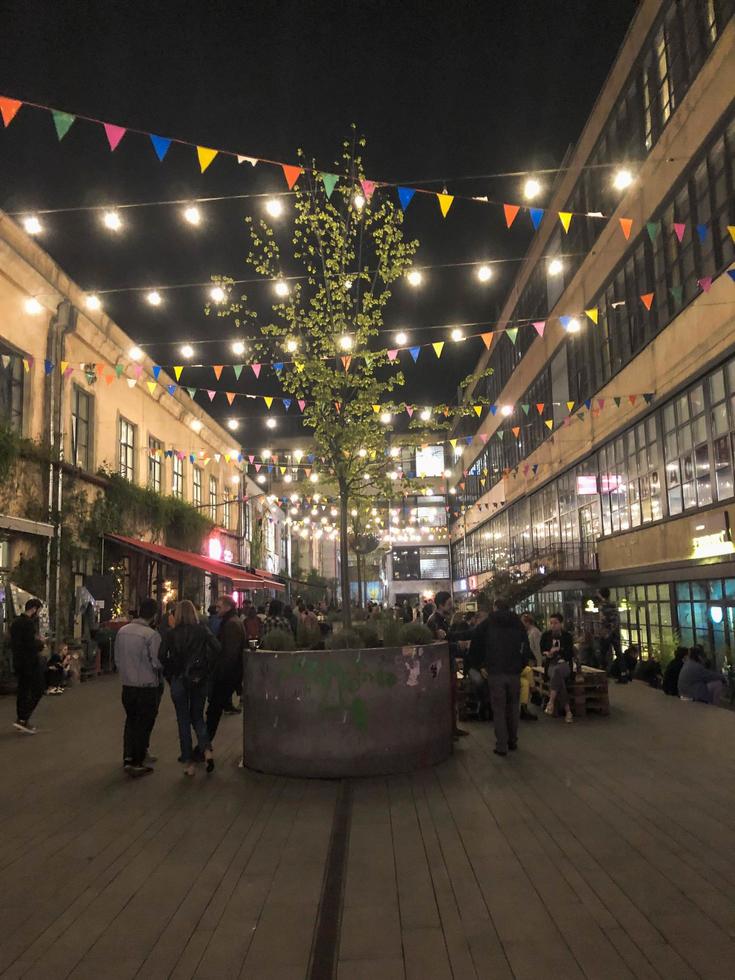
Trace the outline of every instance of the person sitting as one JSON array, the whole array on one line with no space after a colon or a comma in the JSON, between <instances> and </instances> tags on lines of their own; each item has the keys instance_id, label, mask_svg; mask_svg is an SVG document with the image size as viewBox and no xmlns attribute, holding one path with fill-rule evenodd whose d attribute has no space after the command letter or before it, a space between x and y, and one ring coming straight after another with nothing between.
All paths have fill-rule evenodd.
<instances>
[{"instance_id":1,"label":"person sitting","mask_svg":"<svg viewBox=\"0 0 735 980\"><path fill-rule=\"evenodd\" d=\"M566 723L573 723L573 716L571 710L567 688L567 681L571 674L568 662L562 655L561 650L556 648L547 659L545 666L548 678L550 692L548 704L545 709L545 714L554 717L558 709L563 710Z\"/></svg>"},{"instance_id":2,"label":"person sitting","mask_svg":"<svg viewBox=\"0 0 735 980\"><path fill-rule=\"evenodd\" d=\"M670 696L679 697L678 680L688 651L686 647L677 647L673 658L667 666L664 672L662 686L664 693Z\"/></svg>"},{"instance_id":3,"label":"person sitting","mask_svg":"<svg viewBox=\"0 0 735 980\"><path fill-rule=\"evenodd\" d=\"M690 649L689 654L682 667L678 680L678 692L681 699L715 705L719 703L725 684L725 679L721 672L708 669L703 663L704 657L702 649L695 646Z\"/></svg>"},{"instance_id":4,"label":"person sitting","mask_svg":"<svg viewBox=\"0 0 735 980\"><path fill-rule=\"evenodd\" d=\"M637 668L635 678L645 682L650 686L657 689L661 686L662 671L660 663L654 655L650 654L647 660L639 660Z\"/></svg>"},{"instance_id":5,"label":"person sitting","mask_svg":"<svg viewBox=\"0 0 735 980\"><path fill-rule=\"evenodd\" d=\"M549 629L542 634L540 640L540 648L544 665L552 658L560 657L567 662L570 676L574 671L574 646L572 634L564 628L563 616L559 613L549 615Z\"/></svg>"},{"instance_id":6,"label":"person sitting","mask_svg":"<svg viewBox=\"0 0 735 980\"><path fill-rule=\"evenodd\" d=\"M52 652L46 663L45 673L46 689L45 693L48 695L56 695L64 693L64 684L68 675L71 659L68 653L67 645L63 645L59 651Z\"/></svg>"}]
</instances>

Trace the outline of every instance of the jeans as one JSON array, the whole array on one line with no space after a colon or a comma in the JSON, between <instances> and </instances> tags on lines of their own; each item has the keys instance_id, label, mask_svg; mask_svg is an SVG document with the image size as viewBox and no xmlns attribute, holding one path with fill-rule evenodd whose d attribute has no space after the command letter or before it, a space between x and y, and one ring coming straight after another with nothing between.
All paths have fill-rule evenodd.
<instances>
[{"instance_id":1,"label":"jeans","mask_svg":"<svg viewBox=\"0 0 735 980\"><path fill-rule=\"evenodd\" d=\"M197 735L198 747L203 751L208 750L211 746L209 735L204 719L204 708L206 697L206 684L190 685L179 677L173 677L170 683L171 697L175 708L179 734L181 761L186 764L192 762L192 736L191 731L192 727Z\"/></svg>"},{"instance_id":2,"label":"jeans","mask_svg":"<svg viewBox=\"0 0 735 980\"><path fill-rule=\"evenodd\" d=\"M504 753L509 747L517 744L519 720L520 700L520 679L519 675L498 674L489 676L488 682L492 709L496 741L496 748Z\"/></svg>"},{"instance_id":3,"label":"jeans","mask_svg":"<svg viewBox=\"0 0 735 980\"><path fill-rule=\"evenodd\" d=\"M122 701L126 714L124 733L124 762L136 766L141 766L145 758L152 729L155 722L158 708L158 687L144 687L122 686Z\"/></svg>"},{"instance_id":4,"label":"jeans","mask_svg":"<svg viewBox=\"0 0 735 980\"><path fill-rule=\"evenodd\" d=\"M17 679L17 721L28 722L44 692L44 677L41 659L37 656L23 658L17 657L15 664L15 671Z\"/></svg>"},{"instance_id":5,"label":"jeans","mask_svg":"<svg viewBox=\"0 0 735 980\"><path fill-rule=\"evenodd\" d=\"M549 686L550 690L556 692L555 705L557 710L560 709L565 712L569 704L569 698L567 686L567 681L570 675L569 665L563 660L558 662L549 669Z\"/></svg>"}]
</instances>

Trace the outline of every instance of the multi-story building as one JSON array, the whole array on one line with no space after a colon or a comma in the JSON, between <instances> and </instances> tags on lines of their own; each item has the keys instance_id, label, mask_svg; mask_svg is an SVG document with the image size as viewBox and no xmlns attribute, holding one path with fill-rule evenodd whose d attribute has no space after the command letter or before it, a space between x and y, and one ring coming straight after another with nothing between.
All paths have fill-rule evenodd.
<instances>
[{"instance_id":1,"label":"multi-story building","mask_svg":"<svg viewBox=\"0 0 735 980\"><path fill-rule=\"evenodd\" d=\"M624 639L651 651L677 641L704 644L721 659L735 647L735 557L730 527L735 497L735 285L729 273L735 256L735 26L731 0L643 0L579 139L545 204L545 214L503 308L500 325L519 330L496 338L477 366L494 368L478 389L493 407L457 463L463 513L452 527L454 575L460 590L479 588L500 570L519 577L538 576L529 604L541 613L560 606L580 624L594 621L596 587L607 584L618 599ZM559 216L572 214L567 233Z\"/></svg>"},{"instance_id":2,"label":"multi-story building","mask_svg":"<svg viewBox=\"0 0 735 980\"><path fill-rule=\"evenodd\" d=\"M87 298L30 236L0 212L0 564L3 616L14 588L33 593L48 601L52 628L57 619L62 630L71 630L75 594L94 577L113 569L117 580L116 606L125 613L147 592L166 600L185 593L205 604L212 598L208 587L266 588L265 580L242 572L251 562L252 530L265 503L262 489L248 478L231 435L151 362L124 332ZM282 571L276 545L266 551L268 573Z\"/></svg>"}]
</instances>

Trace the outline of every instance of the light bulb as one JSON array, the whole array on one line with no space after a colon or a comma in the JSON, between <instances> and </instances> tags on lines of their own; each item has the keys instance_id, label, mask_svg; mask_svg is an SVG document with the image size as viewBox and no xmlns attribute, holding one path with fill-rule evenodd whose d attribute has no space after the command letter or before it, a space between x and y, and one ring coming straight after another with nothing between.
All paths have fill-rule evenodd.
<instances>
[{"instance_id":1,"label":"light bulb","mask_svg":"<svg viewBox=\"0 0 735 980\"><path fill-rule=\"evenodd\" d=\"M431 410L427 408L421 411L420 415L420 419L425 422L430 420L431 416Z\"/></svg>"},{"instance_id":2,"label":"light bulb","mask_svg":"<svg viewBox=\"0 0 735 980\"><path fill-rule=\"evenodd\" d=\"M222 303L226 298L226 293L224 289L220 286L215 286L210 289L209 294L213 302L218 303Z\"/></svg>"},{"instance_id":3,"label":"light bulb","mask_svg":"<svg viewBox=\"0 0 735 980\"><path fill-rule=\"evenodd\" d=\"M286 483L290 483L292 482L292 478L291 474L287 473L284 476L284 482Z\"/></svg>"},{"instance_id":4,"label":"light bulb","mask_svg":"<svg viewBox=\"0 0 735 980\"><path fill-rule=\"evenodd\" d=\"M287 352L292 353L296 352L298 348L298 341L294 338L289 338L286 342L285 348Z\"/></svg>"},{"instance_id":5,"label":"light bulb","mask_svg":"<svg viewBox=\"0 0 735 980\"><path fill-rule=\"evenodd\" d=\"M559 275L563 270L563 264L560 259L552 259L548 265L547 270L549 275L554 276Z\"/></svg>"},{"instance_id":6,"label":"light bulb","mask_svg":"<svg viewBox=\"0 0 735 980\"><path fill-rule=\"evenodd\" d=\"M193 347L189 344L184 344L180 349L180 353L185 359L190 359L194 356L195 352Z\"/></svg>"},{"instance_id":7,"label":"light bulb","mask_svg":"<svg viewBox=\"0 0 735 980\"><path fill-rule=\"evenodd\" d=\"M152 290L147 293L146 298L147 302L151 305L156 307L162 304L162 298L160 294L157 290Z\"/></svg>"},{"instance_id":8,"label":"light bulb","mask_svg":"<svg viewBox=\"0 0 735 980\"><path fill-rule=\"evenodd\" d=\"M352 279L349 278L344 280L344 287L346 291L349 291L352 287L353 283Z\"/></svg>"},{"instance_id":9,"label":"light bulb","mask_svg":"<svg viewBox=\"0 0 735 980\"><path fill-rule=\"evenodd\" d=\"M87 309L94 311L100 310L102 305L100 298L94 294L90 294L85 297L85 305Z\"/></svg>"},{"instance_id":10,"label":"light bulb","mask_svg":"<svg viewBox=\"0 0 735 980\"><path fill-rule=\"evenodd\" d=\"M201 221L201 214L199 210L196 206L189 206L184 210L183 214L186 221L192 225L199 225Z\"/></svg>"},{"instance_id":11,"label":"light bulb","mask_svg":"<svg viewBox=\"0 0 735 980\"><path fill-rule=\"evenodd\" d=\"M538 196L542 189L539 181L534 178L528 178L524 184L523 193L526 200L532 200Z\"/></svg>"},{"instance_id":12,"label":"light bulb","mask_svg":"<svg viewBox=\"0 0 735 980\"><path fill-rule=\"evenodd\" d=\"M277 425L277 423L275 419L271 417L266 420L266 426L270 429L275 429Z\"/></svg>"},{"instance_id":13,"label":"light bulb","mask_svg":"<svg viewBox=\"0 0 735 980\"><path fill-rule=\"evenodd\" d=\"M289 287L287 283L283 280L277 280L274 285L274 290L277 296L283 298L287 297L289 294Z\"/></svg>"},{"instance_id":14,"label":"light bulb","mask_svg":"<svg viewBox=\"0 0 735 980\"><path fill-rule=\"evenodd\" d=\"M364 459L367 455L367 450L364 448L360 448L358 451L358 456Z\"/></svg>"},{"instance_id":15,"label":"light bulb","mask_svg":"<svg viewBox=\"0 0 735 980\"><path fill-rule=\"evenodd\" d=\"M292 451L292 454L294 458L297 462L300 461L303 456L303 452L302 450L297 448Z\"/></svg>"},{"instance_id":16,"label":"light bulb","mask_svg":"<svg viewBox=\"0 0 735 980\"><path fill-rule=\"evenodd\" d=\"M271 217L276 218L280 217L283 214L284 208L282 201L278 198L273 197L267 200L265 207L267 212Z\"/></svg>"},{"instance_id":17,"label":"light bulb","mask_svg":"<svg viewBox=\"0 0 735 980\"><path fill-rule=\"evenodd\" d=\"M625 190L633 183L633 174L625 168L617 170L613 178L613 185L616 190Z\"/></svg>"},{"instance_id":18,"label":"light bulb","mask_svg":"<svg viewBox=\"0 0 735 980\"><path fill-rule=\"evenodd\" d=\"M452 471L448 469L444 469L443 476L447 479L449 479L452 475Z\"/></svg>"},{"instance_id":19,"label":"light bulb","mask_svg":"<svg viewBox=\"0 0 735 980\"><path fill-rule=\"evenodd\" d=\"M269 449L266 449L262 450L261 455L262 459L269 459L271 456L271 452Z\"/></svg>"},{"instance_id":20,"label":"light bulb","mask_svg":"<svg viewBox=\"0 0 735 980\"><path fill-rule=\"evenodd\" d=\"M245 346L244 342L238 340L233 342L231 346L232 352L237 356L242 356L245 352Z\"/></svg>"},{"instance_id":21,"label":"light bulb","mask_svg":"<svg viewBox=\"0 0 735 980\"><path fill-rule=\"evenodd\" d=\"M104 224L108 229L116 231L120 230L122 226L122 222L118 212L116 211L105 211L102 218Z\"/></svg>"},{"instance_id":22,"label":"light bulb","mask_svg":"<svg viewBox=\"0 0 735 980\"><path fill-rule=\"evenodd\" d=\"M347 351L352 349L353 345L353 338L349 335L344 335L339 338L339 345L341 349Z\"/></svg>"},{"instance_id":23,"label":"light bulb","mask_svg":"<svg viewBox=\"0 0 735 980\"><path fill-rule=\"evenodd\" d=\"M476 272L478 280L483 283L488 281L492 278L493 272L492 268L488 264L483 264L478 267Z\"/></svg>"},{"instance_id":24,"label":"light bulb","mask_svg":"<svg viewBox=\"0 0 735 980\"><path fill-rule=\"evenodd\" d=\"M356 209L361 210L365 206L366 200L363 194L359 193L354 194L353 200L353 204Z\"/></svg>"},{"instance_id":25,"label":"light bulb","mask_svg":"<svg viewBox=\"0 0 735 980\"><path fill-rule=\"evenodd\" d=\"M312 473L309 478L312 483L318 483L319 481L319 475L316 473Z\"/></svg>"},{"instance_id":26,"label":"light bulb","mask_svg":"<svg viewBox=\"0 0 735 980\"><path fill-rule=\"evenodd\" d=\"M398 474L396 471L392 471L387 474L390 480L395 480L398 478Z\"/></svg>"},{"instance_id":27,"label":"light bulb","mask_svg":"<svg viewBox=\"0 0 735 980\"><path fill-rule=\"evenodd\" d=\"M262 473L257 476L257 482L260 484L264 484L266 481L266 476Z\"/></svg>"},{"instance_id":28,"label":"light bulb","mask_svg":"<svg viewBox=\"0 0 735 980\"><path fill-rule=\"evenodd\" d=\"M23 219L22 223L25 231L30 235L37 235L43 233L43 227L38 217L34 216L28 216Z\"/></svg>"},{"instance_id":29,"label":"light bulb","mask_svg":"<svg viewBox=\"0 0 735 980\"><path fill-rule=\"evenodd\" d=\"M391 457L395 457L394 458L398 456L400 452L399 448L395 446L391 447L389 452Z\"/></svg>"},{"instance_id":30,"label":"light bulb","mask_svg":"<svg viewBox=\"0 0 735 980\"><path fill-rule=\"evenodd\" d=\"M390 423L392 419L392 415L388 412L383 412L380 416L380 422L386 425Z\"/></svg>"},{"instance_id":31,"label":"light bulb","mask_svg":"<svg viewBox=\"0 0 735 980\"><path fill-rule=\"evenodd\" d=\"M420 286L423 280L423 274L418 270L410 270L407 275L407 281L412 287L416 287Z\"/></svg>"},{"instance_id":32,"label":"light bulb","mask_svg":"<svg viewBox=\"0 0 735 980\"><path fill-rule=\"evenodd\" d=\"M464 340L464 335L461 329L455 327L451 332L451 337L452 341L457 342Z\"/></svg>"},{"instance_id":33,"label":"light bulb","mask_svg":"<svg viewBox=\"0 0 735 980\"><path fill-rule=\"evenodd\" d=\"M573 333L571 334L579 333L581 329L581 324L579 318L573 318L568 321L566 328L567 333Z\"/></svg>"},{"instance_id":34,"label":"light bulb","mask_svg":"<svg viewBox=\"0 0 735 980\"><path fill-rule=\"evenodd\" d=\"M408 344L408 335L404 331L400 331L394 336L395 343L402 346Z\"/></svg>"},{"instance_id":35,"label":"light bulb","mask_svg":"<svg viewBox=\"0 0 735 980\"><path fill-rule=\"evenodd\" d=\"M227 426L230 431L235 431L239 428L240 422L236 419L232 418L227 421Z\"/></svg>"},{"instance_id":36,"label":"light bulb","mask_svg":"<svg viewBox=\"0 0 735 980\"><path fill-rule=\"evenodd\" d=\"M231 478L231 482L234 486L235 485L239 484L240 480L240 476L238 475L233 475Z\"/></svg>"},{"instance_id":37,"label":"light bulb","mask_svg":"<svg viewBox=\"0 0 735 980\"><path fill-rule=\"evenodd\" d=\"M144 354L143 350L139 346L134 346L129 350L128 355L132 361L139 361L143 358Z\"/></svg>"},{"instance_id":38,"label":"light bulb","mask_svg":"<svg viewBox=\"0 0 735 980\"><path fill-rule=\"evenodd\" d=\"M190 427L196 434L200 433L203 427L203 423L198 419L193 419L190 423Z\"/></svg>"},{"instance_id":39,"label":"light bulb","mask_svg":"<svg viewBox=\"0 0 735 980\"><path fill-rule=\"evenodd\" d=\"M513 405L503 405L501 408L501 414L506 417L510 416L513 412Z\"/></svg>"},{"instance_id":40,"label":"light bulb","mask_svg":"<svg viewBox=\"0 0 735 980\"><path fill-rule=\"evenodd\" d=\"M24 303L24 309L26 313L33 315L39 315L43 310L43 306L35 297L28 297Z\"/></svg>"}]
</instances>

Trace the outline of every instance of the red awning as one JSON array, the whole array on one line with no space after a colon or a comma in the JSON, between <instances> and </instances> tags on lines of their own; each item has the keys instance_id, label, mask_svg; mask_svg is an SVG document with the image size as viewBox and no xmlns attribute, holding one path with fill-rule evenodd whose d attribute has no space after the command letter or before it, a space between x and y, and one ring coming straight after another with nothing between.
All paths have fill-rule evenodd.
<instances>
[{"instance_id":1,"label":"red awning","mask_svg":"<svg viewBox=\"0 0 735 980\"><path fill-rule=\"evenodd\" d=\"M205 572L230 579L235 587L242 589L261 589L265 588L284 589L284 585L269 578L261 578L248 572L240 566L215 560L202 555L146 541L113 534L106 534L108 538L145 553L154 558L195 568Z\"/></svg>"}]
</instances>

